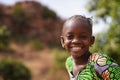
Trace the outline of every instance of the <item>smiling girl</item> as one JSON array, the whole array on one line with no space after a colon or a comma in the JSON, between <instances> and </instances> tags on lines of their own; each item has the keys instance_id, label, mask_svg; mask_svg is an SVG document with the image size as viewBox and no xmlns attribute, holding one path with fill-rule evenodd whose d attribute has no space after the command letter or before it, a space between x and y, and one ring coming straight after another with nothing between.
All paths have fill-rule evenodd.
<instances>
[{"instance_id":1,"label":"smiling girl","mask_svg":"<svg viewBox=\"0 0 120 80\"><path fill-rule=\"evenodd\" d=\"M64 23L63 28L61 38L62 47L66 49L70 54L71 56L67 58L66 63L66 67L70 76L70 80L119 80L120 78L120 68L111 58L104 54L97 53L93 53L89 51L89 47L93 45L95 39L93 35L92 34L92 20L89 18L84 17L86 16L76 15L71 17Z\"/></svg>"}]
</instances>

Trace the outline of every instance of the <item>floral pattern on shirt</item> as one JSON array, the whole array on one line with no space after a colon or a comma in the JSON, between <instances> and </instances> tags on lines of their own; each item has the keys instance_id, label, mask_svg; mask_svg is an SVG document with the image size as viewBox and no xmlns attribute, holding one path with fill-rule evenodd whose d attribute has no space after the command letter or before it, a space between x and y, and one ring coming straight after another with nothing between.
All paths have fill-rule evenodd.
<instances>
[{"instance_id":1,"label":"floral pattern on shirt","mask_svg":"<svg viewBox=\"0 0 120 80\"><path fill-rule=\"evenodd\" d=\"M79 73L75 79L73 80L120 80L120 68L115 62L115 61L105 54L103 54L93 53L88 60L88 62L85 69L79 72ZM68 57L66 61L66 67L68 71L70 74L70 75L74 75L72 73L72 67L73 69L72 63L73 65L73 61L72 57Z\"/></svg>"}]
</instances>

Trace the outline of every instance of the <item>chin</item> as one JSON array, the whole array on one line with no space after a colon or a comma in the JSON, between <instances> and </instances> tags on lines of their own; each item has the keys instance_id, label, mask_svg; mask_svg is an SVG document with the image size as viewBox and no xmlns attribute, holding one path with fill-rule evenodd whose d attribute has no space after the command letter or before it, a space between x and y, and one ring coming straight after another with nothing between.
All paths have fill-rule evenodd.
<instances>
[{"instance_id":1,"label":"chin","mask_svg":"<svg viewBox=\"0 0 120 80\"><path fill-rule=\"evenodd\" d=\"M71 53L72 56L77 58L82 56L84 54L80 53Z\"/></svg>"}]
</instances>

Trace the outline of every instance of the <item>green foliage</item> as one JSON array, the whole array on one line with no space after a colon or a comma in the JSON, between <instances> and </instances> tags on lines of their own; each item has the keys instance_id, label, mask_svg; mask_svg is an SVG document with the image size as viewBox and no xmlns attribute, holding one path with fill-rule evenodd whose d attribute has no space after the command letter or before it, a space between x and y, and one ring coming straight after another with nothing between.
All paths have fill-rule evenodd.
<instances>
[{"instance_id":1,"label":"green foliage","mask_svg":"<svg viewBox=\"0 0 120 80\"><path fill-rule=\"evenodd\" d=\"M9 36L8 31L6 26L1 26L0 29L0 51L5 50L7 47L8 49L9 40Z\"/></svg>"},{"instance_id":2,"label":"green foliage","mask_svg":"<svg viewBox=\"0 0 120 80\"><path fill-rule=\"evenodd\" d=\"M22 37L23 36L24 37L29 30L29 28L27 24L27 20L28 20L27 16L26 16L24 11L23 10L21 5L19 4L18 4L14 6L13 11L13 17L12 18L13 22L13 26L11 27L12 33L12 35L17 36L21 36Z\"/></svg>"},{"instance_id":3,"label":"green foliage","mask_svg":"<svg viewBox=\"0 0 120 80\"><path fill-rule=\"evenodd\" d=\"M52 18L52 19L56 19L57 17L56 13L48 8L49 7L44 6L43 8L43 12L42 15L43 19Z\"/></svg>"},{"instance_id":4,"label":"green foliage","mask_svg":"<svg viewBox=\"0 0 120 80\"><path fill-rule=\"evenodd\" d=\"M118 27L117 25L115 29L115 26L111 26L111 27L108 32L108 37L107 41L109 42L111 48L113 49L111 50L117 53L120 52L119 48L120 50L120 31L119 33L120 29L120 26L118 24Z\"/></svg>"},{"instance_id":5,"label":"green foliage","mask_svg":"<svg viewBox=\"0 0 120 80\"><path fill-rule=\"evenodd\" d=\"M28 68L23 65L22 63L9 58L5 58L7 59L2 59L0 62L0 73L4 80L31 80L31 74Z\"/></svg>"},{"instance_id":6,"label":"green foliage","mask_svg":"<svg viewBox=\"0 0 120 80\"><path fill-rule=\"evenodd\" d=\"M54 59L57 67L64 69L65 69L65 62L68 56L69 56L67 52L61 49L61 50L55 48L53 49Z\"/></svg>"},{"instance_id":7,"label":"green foliage","mask_svg":"<svg viewBox=\"0 0 120 80\"><path fill-rule=\"evenodd\" d=\"M101 17L103 19L107 19L107 17L111 17L113 21L114 23L115 21L115 23L119 21L120 23L120 4L119 6L120 2L119 0L89 0L88 5L87 3L87 7L90 12L94 11L97 17Z\"/></svg>"},{"instance_id":8,"label":"green foliage","mask_svg":"<svg viewBox=\"0 0 120 80\"><path fill-rule=\"evenodd\" d=\"M105 42L102 47L100 46L96 46L96 48L102 48L103 52L107 53L112 57L120 64L120 57L119 59L120 53L120 1L118 0L89 0L90 2L88 4L88 9L90 12L94 12L96 16L106 21L107 23L108 18L112 20L108 22L110 23L110 25L109 23L110 27L107 33L104 34L103 37L97 37L98 38L97 40L97 44L95 45L101 45L103 39L104 41L105 39ZM107 35L105 38L104 35ZM101 40L99 39L101 38Z\"/></svg>"},{"instance_id":9,"label":"green foliage","mask_svg":"<svg viewBox=\"0 0 120 80\"><path fill-rule=\"evenodd\" d=\"M92 47L89 49L94 52L99 52L103 51L104 44L106 43L106 39L107 39L106 33L98 33L100 34L96 34L95 37L96 38L94 43Z\"/></svg>"},{"instance_id":10,"label":"green foliage","mask_svg":"<svg viewBox=\"0 0 120 80\"><path fill-rule=\"evenodd\" d=\"M44 46L41 42L36 40L32 40L31 42L34 49L37 50L41 50L45 47Z\"/></svg>"},{"instance_id":11,"label":"green foliage","mask_svg":"<svg viewBox=\"0 0 120 80\"><path fill-rule=\"evenodd\" d=\"M24 25L25 23L26 17L24 11L22 9L21 5L17 4L18 5L14 6L13 10L14 20L16 23L16 24L21 25L21 24Z\"/></svg>"}]
</instances>

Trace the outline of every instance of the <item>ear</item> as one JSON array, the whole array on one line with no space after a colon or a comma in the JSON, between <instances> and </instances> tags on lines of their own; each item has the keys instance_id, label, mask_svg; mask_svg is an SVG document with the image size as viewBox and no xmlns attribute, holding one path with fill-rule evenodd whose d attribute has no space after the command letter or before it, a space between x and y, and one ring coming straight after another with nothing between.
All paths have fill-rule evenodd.
<instances>
[{"instance_id":1,"label":"ear","mask_svg":"<svg viewBox=\"0 0 120 80\"><path fill-rule=\"evenodd\" d=\"M64 40L63 36L59 37L61 38L61 42L63 49L65 47L64 44Z\"/></svg>"},{"instance_id":2,"label":"ear","mask_svg":"<svg viewBox=\"0 0 120 80\"><path fill-rule=\"evenodd\" d=\"M91 40L90 45L91 46L94 44L95 38L94 36L91 36Z\"/></svg>"}]
</instances>

